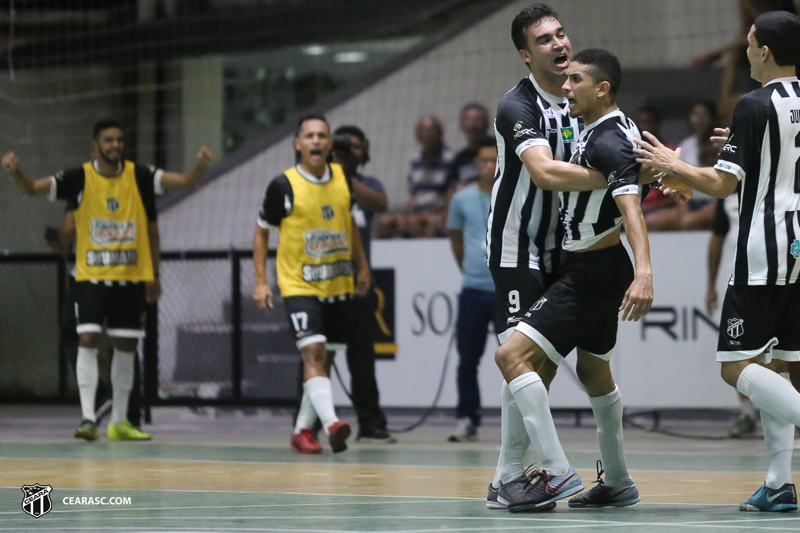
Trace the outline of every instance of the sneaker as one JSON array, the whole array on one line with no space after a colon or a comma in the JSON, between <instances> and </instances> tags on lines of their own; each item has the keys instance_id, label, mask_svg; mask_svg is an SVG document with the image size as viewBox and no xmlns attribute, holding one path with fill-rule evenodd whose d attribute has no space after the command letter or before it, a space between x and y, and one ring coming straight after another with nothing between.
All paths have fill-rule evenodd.
<instances>
[{"instance_id":1,"label":"sneaker","mask_svg":"<svg viewBox=\"0 0 800 533\"><path fill-rule=\"evenodd\" d=\"M292 450L299 453L310 454L317 454L322 453L322 448L314 437L309 429L303 429L298 433L292 433L290 444L291 451Z\"/></svg>"},{"instance_id":2,"label":"sneaker","mask_svg":"<svg viewBox=\"0 0 800 533\"><path fill-rule=\"evenodd\" d=\"M772 512L793 511L797 510L797 498L794 484L787 483L778 489L771 489L764 485L757 490L751 497L739 506L740 511Z\"/></svg>"},{"instance_id":3,"label":"sneaker","mask_svg":"<svg viewBox=\"0 0 800 533\"><path fill-rule=\"evenodd\" d=\"M523 475L511 481L505 485L500 482L502 488L496 489L490 482L488 490L486 507L490 509L504 510L508 509L509 499L513 497L509 493L515 492L511 487L513 484L518 482L523 484L528 487L533 486L526 482L528 478ZM556 503L553 502L537 508L533 509L532 512L545 512L556 508ZM503 496L500 495L501 489L504 494Z\"/></svg>"},{"instance_id":4,"label":"sneaker","mask_svg":"<svg viewBox=\"0 0 800 533\"><path fill-rule=\"evenodd\" d=\"M537 468L529 469L519 478L501 486L499 490L498 501L502 498L507 499L506 494L514 500L509 500L508 509L512 513L535 510L544 510L543 507L579 492L584 488L580 478L571 466L568 472L565 476L552 476L545 471Z\"/></svg>"},{"instance_id":5,"label":"sneaker","mask_svg":"<svg viewBox=\"0 0 800 533\"><path fill-rule=\"evenodd\" d=\"M344 421L337 421L328 426L328 439L333 453L338 453L346 450L347 448L346 439L351 435L351 429L348 423Z\"/></svg>"},{"instance_id":6,"label":"sneaker","mask_svg":"<svg viewBox=\"0 0 800 533\"><path fill-rule=\"evenodd\" d=\"M456 430L447 438L448 442L460 442L477 441L477 428L468 417L464 417L456 419Z\"/></svg>"},{"instance_id":7,"label":"sneaker","mask_svg":"<svg viewBox=\"0 0 800 533\"><path fill-rule=\"evenodd\" d=\"M135 428L127 419L122 422L117 424L109 423L107 427L107 435L109 439L118 441L131 440L151 440L151 435L143 432Z\"/></svg>"},{"instance_id":8,"label":"sneaker","mask_svg":"<svg viewBox=\"0 0 800 533\"><path fill-rule=\"evenodd\" d=\"M371 427L360 427L358 433L356 440L360 442L363 441L370 443L375 443L392 444L397 442L397 439L388 432L385 428Z\"/></svg>"},{"instance_id":9,"label":"sneaker","mask_svg":"<svg viewBox=\"0 0 800 533\"><path fill-rule=\"evenodd\" d=\"M79 427L74 433L74 437L84 439L88 441L98 440L99 436L98 435L97 423L84 419Z\"/></svg>"},{"instance_id":10,"label":"sneaker","mask_svg":"<svg viewBox=\"0 0 800 533\"><path fill-rule=\"evenodd\" d=\"M612 507L623 507L632 505L640 501L639 493L633 480L629 478L621 484L614 487L610 487L605 484L602 476L604 472L601 461L597 460L597 475L596 486L589 490L570 499L568 503L570 508L589 508Z\"/></svg>"},{"instance_id":11,"label":"sneaker","mask_svg":"<svg viewBox=\"0 0 800 533\"><path fill-rule=\"evenodd\" d=\"M728 432L729 437L734 438L738 438L752 436L756 431L756 421L749 415L745 414L741 414Z\"/></svg>"},{"instance_id":12,"label":"sneaker","mask_svg":"<svg viewBox=\"0 0 800 533\"><path fill-rule=\"evenodd\" d=\"M495 488L491 482L488 487L487 501L486 504L487 508L492 509L507 509L507 504L500 502L498 498L499 490Z\"/></svg>"}]
</instances>

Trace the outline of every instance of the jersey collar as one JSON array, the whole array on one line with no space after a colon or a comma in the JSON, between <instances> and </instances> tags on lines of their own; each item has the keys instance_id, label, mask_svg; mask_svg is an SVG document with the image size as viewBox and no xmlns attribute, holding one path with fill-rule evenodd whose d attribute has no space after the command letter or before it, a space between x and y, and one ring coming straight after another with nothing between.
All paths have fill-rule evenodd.
<instances>
[{"instance_id":1,"label":"jersey collar","mask_svg":"<svg viewBox=\"0 0 800 533\"><path fill-rule=\"evenodd\" d=\"M557 109L565 109L568 102L565 97L559 97L551 94L542 89L536 81L531 72L528 77L531 82L534 86L537 92L546 100L551 104L551 106Z\"/></svg>"},{"instance_id":2,"label":"jersey collar","mask_svg":"<svg viewBox=\"0 0 800 533\"><path fill-rule=\"evenodd\" d=\"M92 165L94 169L99 175L103 176L104 175L100 173L99 168L98 162L96 159L92 161ZM124 166L122 162L121 161L118 165L118 169L115 175L118 176L123 172Z\"/></svg>"},{"instance_id":3,"label":"jersey collar","mask_svg":"<svg viewBox=\"0 0 800 533\"><path fill-rule=\"evenodd\" d=\"M625 118L624 114L618 109L615 110L604 115L593 123L585 125L584 132L588 131L606 120L616 117Z\"/></svg>"},{"instance_id":4,"label":"jersey collar","mask_svg":"<svg viewBox=\"0 0 800 533\"><path fill-rule=\"evenodd\" d=\"M777 78L772 80L766 84L764 85L766 86L770 85L774 83L789 83L798 81L798 76L791 76L787 77Z\"/></svg>"},{"instance_id":5,"label":"jersey collar","mask_svg":"<svg viewBox=\"0 0 800 533\"><path fill-rule=\"evenodd\" d=\"M326 164L326 169L324 175L320 178L313 175L304 170L300 164L297 164L295 167L299 174L308 181L315 184L325 184L331 180L331 173L330 166Z\"/></svg>"}]
</instances>

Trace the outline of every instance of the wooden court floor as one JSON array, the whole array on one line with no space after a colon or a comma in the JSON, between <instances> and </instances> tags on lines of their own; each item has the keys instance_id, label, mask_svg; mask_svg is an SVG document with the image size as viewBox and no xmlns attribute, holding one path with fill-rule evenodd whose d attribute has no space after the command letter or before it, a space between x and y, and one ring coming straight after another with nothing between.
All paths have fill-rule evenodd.
<instances>
[{"instance_id":1,"label":"wooden court floor","mask_svg":"<svg viewBox=\"0 0 800 533\"><path fill-rule=\"evenodd\" d=\"M565 531L800 531L800 513L771 515L738 512L737 505L763 483L766 464L762 440L687 440L627 428L625 436L629 465L642 495L642 502L628 509L576 510L561 502L553 513L519 514L488 510L483 503L493 473L499 439L498 421L486 420L477 443L446 444L450 421L442 416L412 433L398 435L400 442L393 445L354 445L339 455L301 456L288 450L289 416L279 414L197 413L178 409L156 410L150 443L76 442L70 435L78 416L75 408L0 408L0 531L271 532L346 532ZM559 425L559 432L568 456L589 488L595 477L594 464L598 456L594 429ZM23 485L51 485L52 510L38 519L22 512ZM724 426L708 424L690 427L688 431L706 435L724 435ZM117 500L121 505L87 504L87 498Z\"/></svg>"}]
</instances>

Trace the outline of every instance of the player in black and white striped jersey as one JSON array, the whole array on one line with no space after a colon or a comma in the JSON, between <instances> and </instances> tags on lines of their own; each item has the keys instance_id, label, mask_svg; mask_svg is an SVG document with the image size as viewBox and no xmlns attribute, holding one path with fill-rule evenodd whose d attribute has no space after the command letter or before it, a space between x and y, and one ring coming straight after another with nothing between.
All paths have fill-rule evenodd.
<instances>
[{"instance_id":1,"label":"player in black and white striped jersey","mask_svg":"<svg viewBox=\"0 0 800 533\"><path fill-rule=\"evenodd\" d=\"M680 161L677 154L663 146L649 134L644 134L649 142L641 141L640 160L671 173L693 188L720 198L728 196L740 185L740 220L733 273L723 303L717 355L723 379L761 408L765 442L771 461L765 484L738 508L744 511L788 511L797 509L796 491L791 479L791 458L795 425L800 425L800 393L794 388L800 386L800 191L800 86L794 66L800 62L800 17L782 10L759 15L748 34L747 56L751 66L751 76L763 86L743 96L737 105L728 139L714 168L697 168ZM789 375L778 374L784 361L788 365ZM786 381L790 375L795 387Z\"/></svg>"}]
</instances>

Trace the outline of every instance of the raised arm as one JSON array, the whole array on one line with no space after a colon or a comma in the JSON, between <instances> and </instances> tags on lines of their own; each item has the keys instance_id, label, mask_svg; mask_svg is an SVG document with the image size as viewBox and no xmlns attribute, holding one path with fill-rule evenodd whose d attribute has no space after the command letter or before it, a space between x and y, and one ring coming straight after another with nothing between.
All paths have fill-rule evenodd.
<instances>
[{"instance_id":1,"label":"raised arm","mask_svg":"<svg viewBox=\"0 0 800 533\"><path fill-rule=\"evenodd\" d=\"M189 171L185 173L164 172L161 179L161 185L163 189L186 188L193 188L199 181L205 173L210 165L213 158L213 153L208 147L202 147L198 153L196 165Z\"/></svg>"},{"instance_id":2,"label":"raised arm","mask_svg":"<svg viewBox=\"0 0 800 533\"><path fill-rule=\"evenodd\" d=\"M616 203L622 215L626 235L634 254L635 264L635 277L633 282L626 292L620 309L622 313L622 320L630 320L637 321L650 310L653 300L653 287L648 235L638 196L634 194L622 194L614 197Z\"/></svg>"},{"instance_id":3,"label":"raised arm","mask_svg":"<svg viewBox=\"0 0 800 533\"><path fill-rule=\"evenodd\" d=\"M33 180L29 178L21 171L18 158L13 152L7 152L2 159L2 164L4 168L11 176L20 189L27 195L45 195L50 193L52 182L52 177Z\"/></svg>"},{"instance_id":4,"label":"raised arm","mask_svg":"<svg viewBox=\"0 0 800 533\"><path fill-rule=\"evenodd\" d=\"M579 192L607 188L608 183L601 173L581 166L554 160L549 146L533 146L523 151L520 157L530 175L532 180L537 187L544 190L573 191Z\"/></svg>"}]
</instances>

